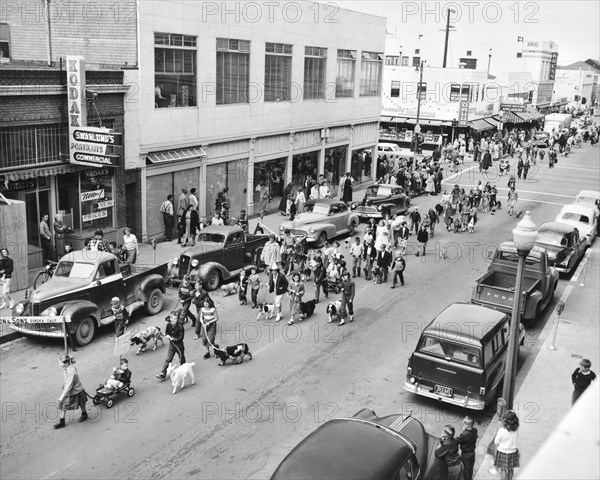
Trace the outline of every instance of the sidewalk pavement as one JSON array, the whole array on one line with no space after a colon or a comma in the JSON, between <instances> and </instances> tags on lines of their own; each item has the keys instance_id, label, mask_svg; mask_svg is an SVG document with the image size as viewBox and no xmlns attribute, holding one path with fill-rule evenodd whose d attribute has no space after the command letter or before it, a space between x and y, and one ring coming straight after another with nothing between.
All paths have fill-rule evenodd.
<instances>
[{"instance_id":1,"label":"sidewalk pavement","mask_svg":"<svg viewBox=\"0 0 600 480\"><path fill-rule=\"evenodd\" d=\"M560 300L565 301L565 308L560 318L554 341L557 316L555 311L537 340L541 347L534 359L526 359L521 371L530 365L527 374L519 376L513 409L520 419L518 446L520 454L520 464L523 468L530 463L546 441L555 433L560 422L571 410L572 387L570 377L582 358L589 358L592 363L592 370L599 372L599 357L600 331L597 314L600 304L598 293L600 286L600 267L598 262L600 246L598 242L586 252L586 261L581 262ZM486 453L501 425L496 415L479 441L476 458L483 460L474 478L478 480L497 479L501 476L493 467L493 455ZM576 450L579 438L569 438L564 444L565 453L560 457L554 457L553 462L558 466L569 462L566 450L572 453L578 463L587 461ZM597 468L597 456L591 456L588 460L591 471ZM542 478L530 471L527 477L520 476L517 469L516 479ZM599 407L597 395L593 411L597 412Z\"/></svg>"}]
</instances>

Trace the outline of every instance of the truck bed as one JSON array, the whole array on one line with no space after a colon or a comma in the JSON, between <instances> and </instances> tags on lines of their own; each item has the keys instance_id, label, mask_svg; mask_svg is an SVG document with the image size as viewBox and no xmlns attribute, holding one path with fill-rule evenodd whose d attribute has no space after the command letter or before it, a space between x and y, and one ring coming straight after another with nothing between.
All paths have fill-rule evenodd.
<instances>
[{"instance_id":1,"label":"truck bed","mask_svg":"<svg viewBox=\"0 0 600 480\"><path fill-rule=\"evenodd\" d=\"M490 271L478 280L472 296L472 303L496 308L507 313L511 313L514 299L515 276L509 273L494 271ZM523 280L522 289L525 293L521 311L523 312L525 308L525 304L530 294L538 288L539 279L525 277Z\"/></svg>"},{"instance_id":2,"label":"truck bed","mask_svg":"<svg viewBox=\"0 0 600 480\"><path fill-rule=\"evenodd\" d=\"M515 275L508 273L496 271L491 271L482 277L477 283L482 286L495 288L507 291L514 291L515 284L516 280ZM539 279L524 277L523 279L522 290L528 293L539 281Z\"/></svg>"},{"instance_id":3,"label":"truck bed","mask_svg":"<svg viewBox=\"0 0 600 480\"><path fill-rule=\"evenodd\" d=\"M167 264L156 265L136 264L120 264L120 268L124 278L132 277L136 276L140 274L156 274L160 275L164 277L166 274Z\"/></svg>"}]
</instances>

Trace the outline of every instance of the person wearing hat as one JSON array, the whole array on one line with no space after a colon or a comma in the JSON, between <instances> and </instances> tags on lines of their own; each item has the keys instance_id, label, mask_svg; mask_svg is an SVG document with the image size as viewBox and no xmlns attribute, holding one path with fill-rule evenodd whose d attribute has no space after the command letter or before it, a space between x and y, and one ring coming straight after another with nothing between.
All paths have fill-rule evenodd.
<instances>
[{"instance_id":1,"label":"person wearing hat","mask_svg":"<svg viewBox=\"0 0 600 480\"><path fill-rule=\"evenodd\" d=\"M185 214L187 210L189 204L188 197L188 189L184 187L181 191L181 193L178 198L177 211L177 215L178 219L177 224L179 226L183 223L185 226ZM177 244L181 244L181 240L185 232L185 230L178 228L178 240Z\"/></svg>"},{"instance_id":2,"label":"person wearing hat","mask_svg":"<svg viewBox=\"0 0 600 480\"><path fill-rule=\"evenodd\" d=\"M108 242L104 239L103 230L97 229L95 233L93 238L88 241L87 248L88 250L97 251L102 251L109 252Z\"/></svg>"},{"instance_id":3,"label":"person wearing hat","mask_svg":"<svg viewBox=\"0 0 600 480\"><path fill-rule=\"evenodd\" d=\"M66 411L71 410L81 409L81 416L78 421L82 422L88 419L88 415L86 409L87 395L78 376L78 372L74 366L75 359L68 355L61 355L58 360L59 365L64 369L64 381L61 394L58 399L58 408L60 412L59 422L52 426L56 429L64 428L66 425L65 421Z\"/></svg>"},{"instance_id":4,"label":"person wearing hat","mask_svg":"<svg viewBox=\"0 0 600 480\"><path fill-rule=\"evenodd\" d=\"M455 438L455 430L453 426L449 425L445 425L441 437L439 446L435 449L435 457L444 461L448 469L447 480L457 480L462 478L462 472L463 468L459 451L459 446L457 441Z\"/></svg>"},{"instance_id":5,"label":"person wearing hat","mask_svg":"<svg viewBox=\"0 0 600 480\"><path fill-rule=\"evenodd\" d=\"M404 286L404 271L406 267L406 263L402 251L399 251L396 255L391 265L391 269L393 272L393 284L391 287L392 289L396 287L397 283L397 279L399 279L401 286Z\"/></svg>"},{"instance_id":6,"label":"person wearing hat","mask_svg":"<svg viewBox=\"0 0 600 480\"><path fill-rule=\"evenodd\" d=\"M353 185L355 182L350 172L346 172L345 176L340 183L342 184L342 191L341 200L348 205L352 200L353 189Z\"/></svg>"},{"instance_id":7,"label":"person wearing hat","mask_svg":"<svg viewBox=\"0 0 600 480\"><path fill-rule=\"evenodd\" d=\"M269 281L269 292L274 294L274 305L277 312L276 321L280 321L282 317L282 302L283 296L288 292L288 281L285 276L280 270L280 268L275 262L271 268L272 275Z\"/></svg>"},{"instance_id":8,"label":"person wearing hat","mask_svg":"<svg viewBox=\"0 0 600 480\"><path fill-rule=\"evenodd\" d=\"M118 337L124 334L129 321L130 315L127 309L121 303L119 297L113 297L111 300L111 309L115 325L115 337Z\"/></svg>"},{"instance_id":9,"label":"person wearing hat","mask_svg":"<svg viewBox=\"0 0 600 480\"><path fill-rule=\"evenodd\" d=\"M354 316L353 302L355 294L355 284L350 277L350 273L345 269L342 274L341 291L342 295L341 300L340 317L341 319L339 325L344 325L346 316L348 316L350 322L353 322Z\"/></svg>"}]
</instances>

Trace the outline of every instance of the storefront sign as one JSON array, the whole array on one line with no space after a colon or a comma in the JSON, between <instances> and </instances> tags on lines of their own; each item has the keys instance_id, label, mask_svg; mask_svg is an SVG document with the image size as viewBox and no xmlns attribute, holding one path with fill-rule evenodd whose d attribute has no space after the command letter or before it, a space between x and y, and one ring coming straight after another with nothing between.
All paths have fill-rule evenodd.
<instances>
[{"instance_id":1,"label":"storefront sign","mask_svg":"<svg viewBox=\"0 0 600 480\"><path fill-rule=\"evenodd\" d=\"M23 191L30 190L35 190L37 187L37 179L33 179L13 181L9 181L4 177L0 177L0 193L11 192Z\"/></svg>"},{"instance_id":2,"label":"storefront sign","mask_svg":"<svg viewBox=\"0 0 600 480\"><path fill-rule=\"evenodd\" d=\"M83 222L87 222L106 217L108 216L108 214L107 210L99 210L99 211L88 214L82 216L82 220Z\"/></svg>"},{"instance_id":3,"label":"storefront sign","mask_svg":"<svg viewBox=\"0 0 600 480\"><path fill-rule=\"evenodd\" d=\"M113 207L114 205L114 200L110 200L106 201L98 202L97 206L98 206L99 209L103 209Z\"/></svg>"},{"instance_id":4,"label":"storefront sign","mask_svg":"<svg viewBox=\"0 0 600 480\"><path fill-rule=\"evenodd\" d=\"M500 106L500 110L504 111L505 112L524 112L527 110L526 105L522 104L510 103L501 103Z\"/></svg>"},{"instance_id":5,"label":"storefront sign","mask_svg":"<svg viewBox=\"0 0 600 480\"><path fill-rule=\"evenodd\" d=\"M81 202L96 200L100 198L104 198L104 189L100 189L100 190L91 191L87 192L82 192L81 195Z\"/></svg>"},{"instance_id":6,"label":"storefront sign","mask_svg":"<svg viewBox=\"0 0 600 480\"><path fill-rule=\"evenodd\" d=\"M549 72L549 80L555 80L557 67L557 62L558 52L554 52L551 56Z\"/></svg>"},{"instance_id":7,"label":"storefront sign","mask_svg":"<svg viewBox=\"0 0 600 480\"><path fill-rule=\"evenodd\" d=\"M89 153L85 153L71 150L72 154L71 157L75 161L71 163L76 163L84 165L91 165L96 166L103 165L116 167L118 164L119 155ZM94 145L93 147L106 148L105 146Z\"/></svg>"},{"instance_id":8,"label":"storefront sign","mask_svg":"<svg viewBox=\"0 0 600 480\"><path fill-rule=\"evenodd\" d=\"M84 127L86 128L76 129L73 133L73 140L80 142L85 142L106 145L122 145L122 134L110 131L110 129L93 127Z\"/></svg>"},{"instance_id":9,"label":"storefront sign","mask_svg":"<svg viewBox=\"0 0 600 480\"><path fill-rule=\"evenodd\" d=\"M113 171L106 168L103 169L87 170L83 172L82 173L83 177L87 179L95 178L101 176L113 175Z\"/></svg>"},{"instance_id":10,"label":"storefront sign","mask_svg":"<svg viewBox=\"0 0 600 480\"><path fill-rule=\"evenodd\" d=\"M468 125L469 107L469 102L467 102L461 101L460 103L459 101L458 120L458 126L461 127L467 127Z\"/></svg>"},{"instance_id":11,"label":"storefront sign","mask_svg":"<svg viewBox=\"0 0 600 480\"><path fill-rule=\"evenodd\" d=\"M71 321L70 317L60 316L34 316L20 317L14 316L12 317L2 317L1 323L5 324L26 323L60 323L64 322L69 324Z\"/></svg>"}]
</instances>

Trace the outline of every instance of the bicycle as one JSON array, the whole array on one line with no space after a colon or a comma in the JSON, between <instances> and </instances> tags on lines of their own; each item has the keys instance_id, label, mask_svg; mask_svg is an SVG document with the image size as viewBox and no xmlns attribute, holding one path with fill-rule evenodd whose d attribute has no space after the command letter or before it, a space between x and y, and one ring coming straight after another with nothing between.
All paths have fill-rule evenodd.
<instances>
[{"instance_id":1,"label":"bicycle","mask_svg":"<svg viewBox=\"0 0 600 480\"><path fill-rule=\"evenodd\" d=\"M33 284L34 289L36 289L40 286L46 282L53 276L58 262L53 262L55 261L48 260L48 262L44 269L39 272L38 273L35 278Z\"/></svg>"}]
</instances>

